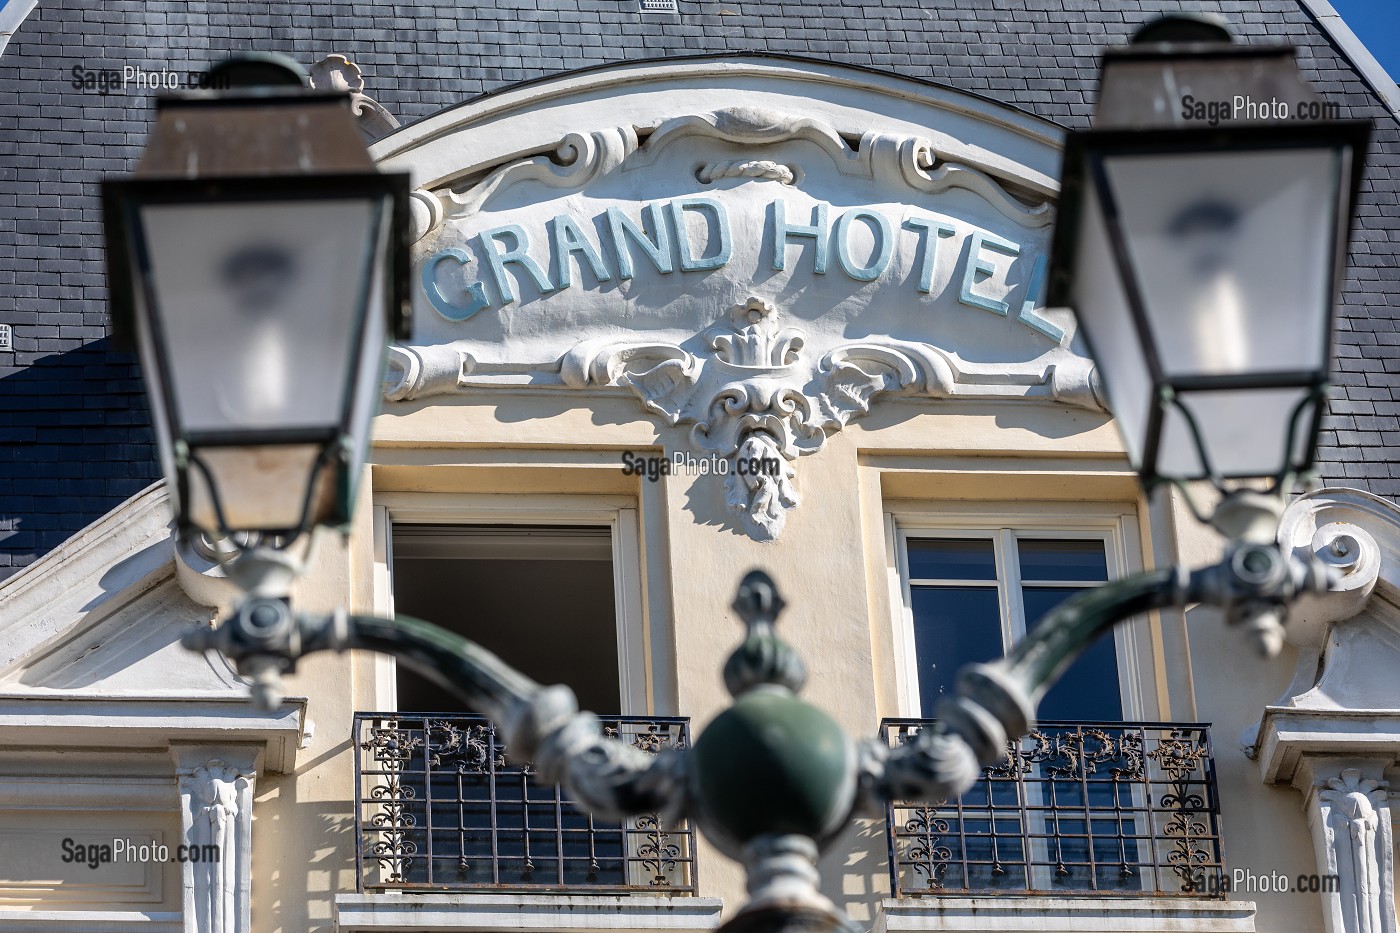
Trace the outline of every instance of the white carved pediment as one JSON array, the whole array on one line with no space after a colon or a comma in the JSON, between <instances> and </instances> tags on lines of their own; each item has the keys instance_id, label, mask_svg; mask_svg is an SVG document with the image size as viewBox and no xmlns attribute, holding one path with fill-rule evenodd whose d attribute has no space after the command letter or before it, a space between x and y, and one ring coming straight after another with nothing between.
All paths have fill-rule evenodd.
<instances>
[{"instance_id":1,"label":"white carved pediment","mask_svg":"<svg viewBox=\"0 0 1400 933\"><path fill-rule=\"evenodd\" d=\"M931 402L1039 400L1104 411L1092 367L1069 311L1044 307L1059 131L993 104L942 90L815 65L746 61L646 66L647 82L629 65L506 93L398 132L374 148L384 168L413 171L416 282L414 338L393 350L384 394L391 404L453 393L573 389L586 393L631 392L647 415L668 426L688 426L690 453L782 461L774 475L727 480L725 500L756 539L777 537L787 511L800 501L796 461L888 396ZM523 148L504 148L507 128Z\"/></svg>"},{"instance_id":2,"label":"white carved pediment","mask_svg":"<svg viewBox=\"0 0 1400 933\"><path fill-rule=\"evenodd\" d=\"M293 697L272 713L257 712L248 702L248 688L221 656L190 653L179 644L180 635L192 625L208 624L215 611L187 593L177 576L175 540L164 487L158 484L148 488L16 575L0 583L0 744L11 747L78 748L160 748L177 741L225 741L263 750L267 770L280 772L292 768L303 731L305 699Z\"/></svg>"},{"instance_id":3,"label":"white carved pediment","mask_svg":"<svg viewBox=\"0 0 1400 933\"><path fill-rule=\"evenodd\" d=\"M179 644L180 635L190 626L210 622L212 611L189 600L172 575L169 579L53 647L19 665L0 679L0 689L6 692L55 691L109 695L125 693L142 695L165 694L184 695L222 693L244 697L248 689L220 655L191 653Z\"/></svg>"}]
</instances>

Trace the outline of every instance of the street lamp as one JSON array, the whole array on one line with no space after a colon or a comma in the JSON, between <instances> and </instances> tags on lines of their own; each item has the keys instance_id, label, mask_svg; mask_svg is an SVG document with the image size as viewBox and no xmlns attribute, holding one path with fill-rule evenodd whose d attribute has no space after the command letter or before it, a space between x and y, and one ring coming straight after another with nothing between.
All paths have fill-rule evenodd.
<instances>
[{"instance_id":1,"label":"street lamp","mask_svg":"<svg viewBox=\"0 0 1400 933\"><path fill-rule=\"evenodd\" d=\"M1273 477L1275 490L1312 466L1328 376L1334 315L1370 121L1299 120L1299 114L1326 114L1328 106L1300 75L1291 46L1235 45L1222 27L1197 18L1169 17L1142 30L1132 45L1105 53L1093 129L1068 133L1047 302L1073 308L1099 369L1131 462L1147 487L1162 481Z\"/></svg>"},{"instance_id":2,"label":"street lamp","mask_svg":"<svg viewBox=\"0 0 1400 933\"><path fill-rule=\"evenodd\" d=\"M366 150L344 94L307 92L296 65L267 56L230 62L211 73L209 83L229 89L163 97L146 150L130 180L104 182L103 193L114 333L119 344L139 350L160 456L180 532L248 542L247 533L294 538L316 525L348 523L367 444L389 337L408 337L408 176L378 173Z\"/></svg>"},{"instance_id":3,"label":"street lamp","mask_svg":"<svg viewBox=\"0 0 1400 933\"><path fill-rule=\"evenodd\" d=\"M384 334L404 332L402 228L387 218L400 217L400 189L370 178L356 149L339 200L377 203L328 236L363 259L354 288L317 294L320 318L290 320L296 309L281 297L287 273L341 275L315 252L247 214L231 214L243 236L180 237L202 228L148 207L155 192L138 185L109 195L114 312L134 317L182 535L245 531L271 536L255 546L238 545L228 571L250 593L218 629L189 632L188 648L223 651L252 682L255 703L280 703L280 677L311 651L359 649L388 652L495 722L515 758L532 761L542 781L562 783L585 810L607 818L653 812L694 819L707 838L747 867L750 899L725 926L726 932L850 930L849 921L816 889L818 852L857 814L877 815L888 800L942 801L960 795L1005 754L1008 741L1031 730L1042 695L1094 639L1125 618L1157 608L1197 602L1219 607L1268 654L1279 650L1286 607L1301 593L1327 586L1326 569L1282 553L1273 538L1289 476L1311 465L1326 369L1330 323L1365 136L1359 124L1176 126L1177 95L1310 94L1285 50L1236 49L1219 27L1174 16L1144 29L1137 47L1107 55L1095 129L1069 135L1051 297L1075 307L1096 351L1133 464L1147 484L1209 478L1226 496L1208 520L1231 540L1220 565L1144 572L1067 599L1003 659L960 671L956 695L939 702L936 725L894 750L877 740L851 741L830 716L797 697L806 676L801 660L775 633L783 602L772 580L757 570L745 577L734 605L748 632L723 671L734 703L705 727L692 748L650 755L608 736L565 686L542 687L470 641L416 619L294 613L286 596L293 564L277 558L289 535L348 518L351 496L332 506L318 485L329 466L349 489L362 465L366 420ZM289 395L252 413L273 391L247 375L284 375L282 360L263 361L238 296L253 286L279 296L250 299L302 348L324 338L315 322L334 319L357 329L321 367L343 405L309 409ZM231 196L299 230L300 186L223 176L211 196L199 161L148 160L165 171L182 170L200 211L227 210ZM271 464L255 486L220 468L213 451L245 451L266 448L298 483L303 506L264 485L278 474ZM187 144L194 149L239 111L208 95L168 105L172 126L202 127ZM238 91L264 105L285 96L309 107L313 99L288 84L282 91ZM293 151L310 122L282 122L274 149ZM198 345L211 332L227 340L228 362ZM179 138L159 122L151 146ZM1261 477L1274 480L1264 493L1237 484ZM297 443L321 452L295 460ZM246 121L227 132L253 133Z\"/></svg>"}]
</instances>

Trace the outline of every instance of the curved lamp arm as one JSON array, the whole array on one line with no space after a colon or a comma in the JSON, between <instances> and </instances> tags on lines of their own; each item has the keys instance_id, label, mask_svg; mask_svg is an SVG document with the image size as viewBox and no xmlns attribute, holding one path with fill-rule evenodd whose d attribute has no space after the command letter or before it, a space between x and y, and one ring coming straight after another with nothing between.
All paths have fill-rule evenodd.
<instances>
[{"instance_id":1,"label":"curved lamp arm","mask_svg":"<svg viewBox=\"0 0 1400 933\"><path fill-rule=\"evenodd\" d=\"M1317 560L1307 562L1283 553L1277 545L1243 542L1229 548L1220 564L1188 573L1182 569L1146 571L1088 590L1064 601L1002 660L966 666L958 675L955 696L942 699L934 711L935 726L923 730L915 740L892 750L874 739L862 746L860 806L863 812L878 813L888 800L950 800L967 791L979 779L981 768L1003 760L1008 742L1034 729L1036 708L1046 692L1099 636L1123 620L1154 609L1198 603L1222 608L1229 623L1242 628L1264 656L1275 656L1282 646L1282 624L1288 604L1303 592L1325 592L1336 573Z\"/></svg>"},{"instance_id":2,"label":"curved lamp arm","mask_svg":"<svg viewBox=\"0 0 1400 933\"><path fill-rule=\"evenodd\" d=\"M337 612L327 618L293 614L284 599L254 595L241 604L227 623L217 629L194 629L182 641L191 650L218 649L236 663L239 673L253 680L253 701L263 709L274 709L282 699L281 674L293 671L298 658L315 651L361 649L389 654L418 674L456 695L472 710L492 720L502 730L510 757L532 763L545 782L564 784L583 808L606 819L653 812L674 820L689 812L683 755L674 749L651 754L604 735L599 718L591 712L579 712L574 692L564 685L542 686L472 641L421 620L399 615L395 620Z\"/></svg>"},{"instance_id":3,"label":"curved lamp arm","mask_svg":"<svg viewBox=\"0 0 1400 933\"><path fill-rule=\"evenodd\" d=\"M281 701L280 675L294 670L297 659L313 651L361 649L390 653L416 672L460 697L469 707L498 723L513 758L532 761L545 781L566 785L584 809L609 818L657 811L671 819L694 814L688 756L674 749L651 755L603 735L598 716L578 710L574 692L564 685L541 686L471 641L422 621L405 617L392 620L338 612L330 617L294 616L285 599L254 594L219 629L190 631L183 643L193 650L222 650L252 682L254 702L269 709ZM872 739L861 744L857 757L858 810L877 814L891 800L946 800L960 795L975 783L984 767L1004 758L1008 741L1034 728L1036 707L1045 693L1094 640L1121 620L1153 609L1196 602L1221 607L1229 621L1249 633L1264 654L1275 654L1282 644L1282 620L1288 604L1301 592L1326 590L1331 569L1286 555L1274 544L1236 543L1220 564L1190 573L1174 570L1145 572L1086 591L1062 603L1002 660L969 665L959 673L956 696L942 700L933 714L938 723L907 744L893 750Z\"/></svg>"}]
</instances>

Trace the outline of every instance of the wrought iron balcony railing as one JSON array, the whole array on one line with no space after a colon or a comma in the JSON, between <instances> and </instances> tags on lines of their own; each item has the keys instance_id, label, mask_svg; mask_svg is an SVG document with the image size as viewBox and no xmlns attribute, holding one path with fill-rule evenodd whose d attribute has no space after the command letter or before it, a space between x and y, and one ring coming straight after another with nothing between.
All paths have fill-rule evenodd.
<instances>
[{"instance_id":1,"label":"wrought iron balcony railing","mask_svg":"<svg viewBox=\"0 0 1400 933\"><path fill-rule=\"evenodd\" d=\"M453 713L357 713L353 724L357 774L356 821L359 890L412 889L423 890L694 894L696 890L695 841L689 824L666 828L656 815L635 817L622 824L601 822L574 808L557 785L541 785L530 767L509 763L493 725L485 718ZM688 719L616 717L604 721L605 729L650 752L689 744Z\"/></svg>"},{"instance_id":2,"label":"wrought iron balcony railing","mask_svg":"<svg viewBox=\"0 0 1400 933\"><path fill-rule=\"evenodd\" d=\"M981 780L959 799L935 805L899 802L887 808L891 874L895 896L998 892L1208 896L1220 893L1219 879L1224 877L1217 789L1208 726L1199 724L1045 722L1023 739L1010 742L1007 762L984 770ZM892 745L908 741L931 722L924 720L885 720L881 732Z\"/></svg>"}]
</instances>

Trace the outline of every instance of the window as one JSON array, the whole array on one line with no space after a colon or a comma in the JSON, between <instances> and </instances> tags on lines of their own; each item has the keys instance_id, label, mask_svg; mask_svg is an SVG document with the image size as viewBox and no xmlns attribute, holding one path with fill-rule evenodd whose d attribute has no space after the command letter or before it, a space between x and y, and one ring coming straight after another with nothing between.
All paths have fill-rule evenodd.
<instances>
[{"instance_id":1,"label":"window","mask_svg":"<svg viewBox=\"0 0 1400 933\"><path fill-rule=\"evenodd\" d=\"M595 819L574 807L560 786L542 784L532 767L510 760L496 726L462 704L454 694L400 666L379 693L394 700L393 712L357 712L354 727L359 782L356 801L360 890L433 889L472 891L695 893L693 832L686 826L666 827L654 813L615 823ZM378 519L377 560L393 591L383 611L424 619L475 641L539 683L570 685L583 707L601 715L604 731L647 751L689 743L688 720L676 717L617 715L639 705L628 689L645 683L643 664L627 665L641 639L629 636L637 617L634 511L590 512L555 501L551 515L574 516L591 524L440 523L453 512L418 506L399 510L411 520Z\"/></svg>"},{"instance_id":2,"label":"window","mask_svg":"<svg viewBox=\"0 0 1400 933\"><path fill-rule=\"evenodd\" d=\"M1192 893L1172 820L1193 819L1209 837L1200 858L1218 863L1213 775L1205 726L1156 722L1151 661L1141 619L1099 637L1040 702L1037 730L1012 742L1008 761L984 770L982 779L958 800L933 803L898 801L889 810L892 885L899 896L996 890L1035 893ZM1066 507L1051 503L991 505L904 503L887 518L892 592L902 610L895 629L902 719L885 720L884 733L895 744L908 741L929 725L939 700L953 691L957 671L967 664L999 658L1066 599L1139 567L1134 507L1079 503Z\"/></svg>"},{"instance_id":3,"label":"window","mask_svg":"<svg viewBox=\"0 0 1400 933\"><path fill-rule=\"evenodd\" d=\"M395 612L429 621L474 641L542 684L567 683L577 692L581 707L605 714L621 712L621 706L612 544L609 526L527 526L398 524L393 527L392 553ZM397 674L397 710L419 712L464 711L454 695L402 667Z\"/></svg>"},{"instance_id":4,"label":"window","mask_svg":"<svg viewBox=\"0 0 1400 933\"><path fill-rule=\"evenodd\" d=\"M1103 536L1074 537L1001 529L977 535L939 536L912 531L904 534L904 574L912 625L920 716L931 716L939 698L953 691L955 674L963 665L999 658L1065 599L1108 580L1108 546ZM1123 716L1118 660L1113 639L1106 636L1091 646L1041 702L1040 719L1116 721Z\"/></svg>"},{"instance_id":5,"label":"window","mask_svg":"<svg viewBox=\"0 0 1400 933\"><path fill-rule=\"evenodd\" d=\"M1140 570L1143 564L1136 504L1111 502L887 500L886 525L888 591L893 609L894 672L899 716L919 718L931 715L938 698L953 689L954 675L965 664L999 658L1067 597ZM1042 702L1040 718L1078 721L1157 720L1159 700L1148 618L1139 617L1100 637Z\"/></svg>"}]
</instances>

